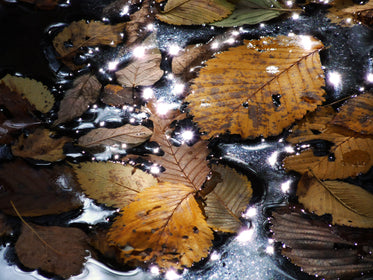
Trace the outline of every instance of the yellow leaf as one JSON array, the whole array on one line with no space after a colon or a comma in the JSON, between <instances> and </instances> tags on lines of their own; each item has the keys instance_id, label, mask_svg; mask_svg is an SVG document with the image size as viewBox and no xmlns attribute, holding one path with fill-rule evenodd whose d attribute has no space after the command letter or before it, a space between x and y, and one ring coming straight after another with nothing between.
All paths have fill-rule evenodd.
<instances>
[{"instance_id":1,"label":"yellow leaf","mask_svg":"<svg viewBox=\"0 0 373 280\"><path fill-rule=\"evenodd\" d=\"M244 138L251 137L277 135L285 128L291 125L295 120L303 117L307 111L313 111L323 100L324 90L320 87L324 85L323 73L318 52L323 46L321 42L307 36L295 36L291 37L279 36L275 38L269 37L258 40L245 41L245 45L232 48L228 51L219 54L213 59L207 61L205 68L201 69L199 76L193 82L190 95L186 97L185 101L190 103L189 107L191 112L202 131L206 132L205 139L228 131L233 134L239 134Z\"/></svg>"},{"instance_id":2,"label":"yellow leaf","mask_svg":"<svg viewBox=\"0 0 373 280\"><path fill-rule=\"evenodd\" d=\"M305 174L298 184L297 194L299 202L303 204L308 210L313 212L318 215L331 214L333 219L332 223L335 224L342 225L365 228L373 228L373 195L360 187L348 183L336 181L324 181L322 182Z\"/></svg>"},{"instance_id":3,"label":"yellow leaf","mask_svg":"<svg viewBox=\"0 0 373 280\"><path fill-rule=\"evenodd\" d=\"M123 166L122 164L109 162L105 163L101 162L86 162L78 165L74 165L74 169L81 187L86 195L100 203L115 207L123 207L132 202L138 193L151 186L157 184L157 180L152 176L142 171L131 166Z\"/></svg>"},{"instance_id":4,"label":"yellow leaf","mask_svg":"<svg viewBox=\"0 0 373 280\"><path fill-rule=\"evenodd\" d=\"M19 93L22 97L27 99L36 109L43 113L47 113L51 110L53 106L55 101L53 96L47 88L47 87L40 82L27 78L12 76L8 74L3 78L0 81L8 87L11 91Z\"/></svg>"},{"instance_id":5,"label":"yellow leaf","mask_svg":"<svg viewBox=\"0 0 373 280\"><path fill-rule=\"evenodd\" d=\"M146 189L137 195L136 200L123 209L122 215L115 220L108 234L108 240L123 248L121 256L125 262L148 262L155 263L162 268L175 268L188 267L192 266L193 262L197 262L208 255L209 249L212 245L213 234L211 230L208 226L194 197L194 190L182 184L161 183Z\"/></svg>"}]
</instances>

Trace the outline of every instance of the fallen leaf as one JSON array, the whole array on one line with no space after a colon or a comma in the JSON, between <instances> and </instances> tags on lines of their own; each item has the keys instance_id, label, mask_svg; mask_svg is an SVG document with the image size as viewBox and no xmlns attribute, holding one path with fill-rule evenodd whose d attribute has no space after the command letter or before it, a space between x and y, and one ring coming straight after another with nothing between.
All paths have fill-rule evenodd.
<instances>
[{"instance_id":1,"label":"fallen leaf","mask_svg":"<svg viewBox=\"0 0 373 280\"><path fill-rule=\"evenodd\" d=\"M110 25L97 21L88 22L85 20L71 22L69 26L65 27L53 40L53 45L63 62L69 67L74 70L80 68L74 64L73 60L76 55L81 52L80 49L84 47L103 45L114 47L118 44L122 42L122 38L121 34L124 30L125 23L121 23L114 25Z\"/></svg>"},{"instance_id":2,"label":"fallen leaf","mask_svg":"<svg viewBox=\"0 0 373 280\"><path fill-rule=\"evenodd\" d=\"M64 98L62 99L58 113L58 118L55 122L55 125L71 120L79 116L85 112L91 104L97 101L101 88L101 84L96 78L96 77L90 74L86 74L79 77L74 80L73 87L66 92Z\"/></svg>"},{"instance_id":3,"label":"fallen leaf","mask_svg":"<svg viewBox=\"0 0 373 280\"><path fill-rule=\"evenodd\" d=\"M40 9L46 10L50 10L56 8L58 4L58 0L19 0L26 3L35 4L36 7Z\"/></svg>"},{"instance_id":4,"label":"fallen leaf","mask_svg":"<svg viewBox=\"0 0 373 280\"><path fill-rule=\"evenodd\" d=\"M12 154L15 156L47 161L56 161L64 159L63 148L65 144L71 140L69 137L51 138L52 132L47 129L37 129L31 134L27 136L23 135L19 138L16 144L12 146Z\"/></svg>"},{"instance_id":5,"label":"fallen leaf","mask_svg":"<svg viewBox=\"0 0 373 280\"><path fill-rule=\"evenodd\" d=\"M136 42L138 40L144 37L149 32L148 25L154 21L154 13L150 13L150 2L149 0L145 0L142 4L141 9L130 15L130 21L126 23L125 27L127 36L126 43L127 46L132 44Z\"/></svg>"},{"instance_id":6,"label":"fallen leaf","mask_svg":"<svg viewBox=\"0 0 373 280\"><path fill-rule=\"evenodd\" d=\"M85 135L79 138L78 144L85 147L89 148L98 146L103 145L118 145L127 148L131 148L140 145L149 139L152 135L152 131L148 128L144 126L140 125L135 126L130 124L125 125L117 128L112 129L106 128L100 128L92 130Z\"/></svg>"},{"instance_id":7,"label":"fallen leaf","mask_svg":"<svg viewBox=\"0 0 373 280\"><path fill-rule=\"evenodd\" d=\"M373 134L373 114L372 116L373 108L373 93L367 92L356 97L350 99L341 107L339 112L330 123L342 126L362 134Z\"/></svg>"},{"instance_id":8,"label":"fallen leaf","mask_svg":"<svg viewBox=\"0 0 373 280\"><path fill-rule=\"evenodd\" d=\"M240 26L246 24L252 25L270 20L275 18L286 12L290 12L291 10L284 8L278 1L274 0L241 0L236 3L235 11L234 9L233 13L223 20L212 23L212 25L216 26L225 27Z\"/></svg>"},{"instance_id":9,"label":"fallen leaf","mask_svg":"<svg viewBox=\"0 0 373 280\"><path fill-rule=\"evenodd\" d=\"M246 210L252 195L252 191L251 184L245 176L239 174L234 170L228 167L218 166L213 166L212 170L219 173L223 181L217 184L215 188L205 197L205 205L204 210L207 218L207 222L213 229L226 232L236 232L240 228L242 224L240 220L242 213Z\"/></svg>"},{"instance_id":10,"label":"fallen leaf","mask_svg":"<svg viewBox=\"0 0 373 280\"><path fill-rule=\"evenodd\" d=\"M0 210L9 215L16 215L9 201L13 201L22 216L37 216L58 214L79 208L81 205L80 199L70 190L77 189L77 184L70 168L64 166L42 167L34 168L21 159L18 159L11 162L2 164L0 171L0 180L2 188L0 195Z\"/></svg>"},{"instance_id":11,"label":"fallen leaf","mask_svg":"<svg viewBox=\"0 0 373 280\"><path fill-rule=\"evenodd\" d=\"M104 87L103 97L102 95L101 101L106 104L112 106L122 106L126 104L132 105L134 104L133 89L134 88L124 88L118 85L110 84L109 84Z\"/></svg>"},{"instance_id":12,"label":"fallen leaf","mask_svg":"<svg viewBox=\"0 0 373 280\"><path fill-rule=\"evenodd\" d=\"M217 21L222 19L226 17L231 14L234 8L234 5L227 1L223 0L168 0L162 11L156 15L157 19L158 19L169 24L178 25L197 25L209 23Z\"/></svg>"},{"instance_id":13,"label":"fallen leaf","mask_svg":"<svg viewBox=\"0 0 373 280\"><path fill-rule=\"evenodd\" d=\"M217 134L229 132L233 134L240 134L243 138L276 135L281 133L283 129L291 125L295 120L303 117L307 111L312 111L324 100L323 96L325 92L322 88L324 84L323 73L318 52L323 48L321 42L307 36L295 36L291 37L279 36L275 38L268 37L257 40L245 41L245 45L232 48L228 51L216 55L216 57L207 61L205 68L201 69L198 78L194 79L191 88L191 94L186 97L191 112L202 131L206 132L205 138L209 138Z\"/></svg>"},{"instance_id":14,"label":"fallen leaf","mask_svg":"<svg viewBox=\"0 0 373 280\"><path fill-rule=\"evenodd\" d=\"M337 0L332 3L332 5L327 15L333 24L334 23L339 24L343 26L351 26L354 24L358 24L360 21L368 25L372 25L373 21L373 3L369 2L362 5L361 4L357 4L352 0Z\"/></svg>"},{"instance_id":15,"label":"fallen leaf","mask_svg":"<svg viewBox=\"0 0 373 280\"><path fill-rule=\"evenodd\" d=\"M83 190L86 195L100 203L106 204L107 206L118 207L124 207L134 200L135 196L147 188L157 184L157 180L153 176L131 166L123 166L122 164L109 162L87 162L74 166L74 170Z\"/></svg>"},{"instance_id":16,"label":"fallen leaf","mask_svg":"<svg viewBox=\"0 0 373 280\"><path fill-rule=\"evenodd\" d=\"M137 195L136 200L123 209L123 215L117 218L114 222L108 234L108 239L114 244L123 248L121 256L125 262L149 262L156 263L159 267L164 269L172 267L177 269L184 267L191 267L194 262L197 262L208 255L209 249L212 245L213 234L206 222L199 206L194 197L195 190L182 184L161 183L146 189Z\"/></svg>"},{"instance_id":17,"label":"fallen leaf","mask_svg":"<svg viewBox=\"0 0 373 280\"><path fill-rule=\"evenodd\" d=\"M114 260L118 263L122 262L120 255L120 251L121 251L117 246L113 246L113 245L109 243L108 238L107 240L108 229L103 229L99 228L90 233L89 240L89 244L103 255L104 255L106 259L110 259Z\"/></svg>"},{"instance_id":18,"label":"fallen leaf","mask_svg":"<svg viewBox=\"0 0 373 280\"><path fill-rule=\"evenodd\" d=\"M334 226L330 227L328 223L317 222L306 218L297 213L291 213L281 214L273 212L273 218L271 219L273 235L274 239L284 244L281 250L281 254L289 258L291 262L302 268L302 271L323 279L356 279L352 276L360 276L361 273L370 271L372 267L372 257L368 250L369 247L355 246L354 242L347 241L336 235Z\"/></svg>"},{"instance_id":19,"label":"fallen leaf","mask_svg":"<svg viewBox=\"0 0 373 280\"><path fill-rule=\"evenodd\" d=\"M348 183L337 181L320 181L306 173L302 177L298 184L297 192L298 200L310 211L320 216L326 214L332 214L332 223L334 224L365 228L373 228L373 195L362 188Z\"/></svg>"},{"instance_id":20,"label":"fallen leaf","mask_svg":"<svg viewBox=\"0 0 373 280\"><path fill-rule=\"evenodd\" d=\"M47 87L40 82L27 78L12 76L8 74L0 80L0 82L7 86L12 92L16 92L22 96L22 97L27 99L37 110L43 113L47 113L51 110L53 106L55 101L53 96L47 88Z\"/></svg>"},{"instance_id":21,"label":"fallen leaf","mask_svg":"<svg viewBox=\"0 0 373 280\"><path fill-rule=\"evenodd\" d=\"M50 273L56 274L67 279L71 276L80 274L89 252L89 247L87 241L88 237L83 231L77 228L67 228L55 226L40 226L30 223L29 226L23 225L21 234L16 243L15 248L18 257L21 263L28 268L37 269L41 269Z\"/></svg>"}]
</instances>

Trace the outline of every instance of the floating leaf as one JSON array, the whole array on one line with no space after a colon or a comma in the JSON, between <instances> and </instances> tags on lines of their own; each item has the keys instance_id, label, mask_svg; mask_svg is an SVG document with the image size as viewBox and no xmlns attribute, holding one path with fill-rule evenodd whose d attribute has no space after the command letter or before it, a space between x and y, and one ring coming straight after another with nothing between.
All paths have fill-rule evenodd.
<instances>
[{"instance_id":1,"label":"floating leaf","mask_svg":"<svg viewBox=\"0 0 373 280\"><path fill-rule=\"evenodd\" d=\"M219 166L213 166L212 170L219 173L223 181L217 184L215 188L205 197L205 205L204 210L207 217L207 223L216 230L228 232L236 232L241 226L240 216L247 207L251 198L252 192L251 184L245 176L239 174L231 168Z\"/></svg>"},{"instance_id":2,"label":"floating leaf","mask_svg":"<svg viewBox=\"0 0 373 280\"><path fill-rule=\"evenodd\" d=\"M126 45L128 45L132 44L143 37L144 37L147 32L149 32L147 25L151 23L154 19L154 13L150 13L150 1L148 0L144 0L140 10L130 15L130 21L126 23L125 27L127 36Z\"/></svg>"},{"instance_id":3,"label":"floating leaf","mask_svg":"<svg viewBox=\"0 0 373 280\"><path fill-rule=\"evenodd\" d=\"M130 124L127 124L121 127L113 129L104 128L100 128L92 130L85 135L79 138L78 144L85 147L89 148L98 146L103 145L119 145L127 147L134 147L139 145L143 143L149 139L152 135L152 131L148 128L144 126L140 125L135 126Z\"/></svg>"},{"instance_id":4,"label":"floating leaf","mask_svg":"<svg viewBox=\"0 0 373 280\"><path fill-rule=\"evenodd\" d=\"M220 21L212 23L212 25L223 27L227 27L238 26L246 24L254 25L255 24L270 20L279 16L284 13L289 12L289 9L285 9L278 1L274 0L241 0L236 3L235 11L234 9L233 13L226 18Z\"/></svg>"},{"instance_id":5,"label":"floating leaf","mask_svg":"<svg viewBox=\"0 0 373 280\"><path fill-rule=\"evenodd\" d=\"M79 116L85 112L91 104L97 101L101 89L101 85L94 75L86 74L75 79L73 84L73 88L67 91L62 101L61 100L60 108L58 112L58 118L55 123L56 125L73 119Z\"/></svg>"},{"instance_id":6,"label":"floating leaf","mask_svg":"<svg viewBox=\"0 0 373 280\"><path fill-rule=\"evenodd\" d=\"M194 197L195 189L181 184L162 183L146 189L137 195L136 200L123 209L123 215L117 218L114 222L108 234L108 239L115 244L122 247L122 257L125 262L153 262L162 268L174 268L189 267L195 262L197 262L208 255L209 249L212 245L213 234L211 230L208 226Z\"/></svg>"},{"instance_id":7,"label":"floating leaf","mask_svg":"<svg viewBox=\"0 0 373 280\"><path fill-rule=\"evenodd\" d=\"M62 160L65 156L63 153L63 148L64 144L72 139L67 137L53 138L50 137L52 133L46 129L36 129L33 133L28 136L24 135L19 138L17 143L12 147L12 152L14 156L37 159L47 161L55 161Z\"/></svg>"},{"instance_id":8,"label":"floating leaf","mask_svg":"<svg viewBox=\"0 0 373 280\"><path fill-rule=\"evenodd\" d=\"M335 234L335 227L330 227L327 223L317 222L303 217L297 213L280 214L273 211L273 219L271 219L273 235L274 239L283 243L281 253L291 260L291 262L301 267L304 272L325 279L351 279L355 276L360 276L362 272L371 270L372 266L372 256L368 253L369 248L360 246L357 248L354 243L343 239Z\"/></svg>"},{"instance_id":9,"label":"floating leaf","mask_svg":"<svg viewBox=\"0 0 373 280\"><path fill-rule=\"evenodd\" d=\"M118 85L110 84L109 84L104 87L103 97L102 95L101 101L106 104L108 105L115 106L122 106L126 104L134 105L133 88L124 88Z\"/></svg>"},{"instance_id":10,"label":"floating leaf","mask_svg":"<svg viewBox=\"0 0 373 280\"><path fill-rule=\"evenodd\" d=\"M88 196L100 203L115 207L123 207L132 202L137 194L147 188L156 184L157 180L152 176L142 171L131 166L123 166L123 164L107 162L108 163L87 162L74 166L74 170L76 174L81 187Z\"/></svg>"},{"instance_id":11,"label":"floating leaf","mask_svg":"<svg viewBox=\"0 0 373 280\"><path fill-rule=\"evenodd\" d=\"M33 224L28 225L23 225L21 234L16 243L15 248L18 257L21 263L28 268L37 269L41 269L45 271L59 275L65 278L75 275L80 274L89 252L89 247L87 241L88 237L83 231L77 228L66 228L54 226L40 226Z\"/></svg>"},{"instance_id":12,"label":"floating leaf","mask_svg":"<svg viewBox=\"0 0 373 280\"><path fill-rule=\"evenodd\" d=\"M258 40L245 41L245 45L232 48L228 51L216 55L216 58L210 59L194 81L191 87L191 94L185 99L195 120L206 134L203 138L208 138L228 131L233 134L239 134L244 138L251 137L276 135L295 121L305 115L307 111L313 111L323 100L324 91L321 87L325 84L318 51L324 46L319 41L307 36L295 36L291 37L279 36L275 38L269 37Z\"/></svg>"},{"instance_id":13,"label":"floating leaf","mask_svg":"<svg viewBox=\"0 0 373 280\"><path fill-rule=\"evenodd\" d=\"M373 228L373 195L360 187L348 183L337 181L320 181L312 177L305 173L298 184L297 192L298 200L310 211L320 216L326 214L331 214L333 219L332 223L335 224L342 225L365 228Z\"/></svg>"},{"instance_id":14,"label":"floating leaf","mask_svg":"<svg viewBox=\"0 0 373 280\"><path fill-rule=\"evenodd\" d=\"M368 92L355 97L350 99L342 106L340 111L335 117L332 121L333 124L340 125L345 127L356 132L364 134L373 134L373 93Z\"/></svg>"},{"instance_id":15,"label":"floating leaf","mask_svg":"<svg viewBox=\"0 0 373 280\"><path fill-rule=\"evenodd\" d=\"M234 5L224 0L169 0L164 7L164 10L160 13L156 15L158 19L169 24L180 25L197 25L214 22L222 19L226 17L231 14L234 8Z\"/></svg>"},{"instance_id":16,"label":"floating leaf","mask_svg":"<svg viewBox=\"0 0 373 280\"><path fill-rule=\"evenodd\" d=\"M9 201L13 201L17 208L23 216L36 216L58 214L79 208L82 204L76 195L70 189L77 189L77 184L70 168L64 166L60 166L37 168L32 167L22 160L16 160L2 165L0 171L0 180L2 188L0 195L0 210L9 215L15 215L14 211Z\"/></svg>"},{"instance_id":17,"label":"floating leaf","mask_svg":"<svg viewBox=\"0 0 373 280\"><path fill-rule=\"evenodd\" d=\"M0 82L7 86L12 92L16 92L22 96L22 97L27 99L37 110L43 113L47 113L52 109L54 102L54 97L47 88L47 87L40 82L27 78L12 76L8 74L0 80Z\"/></svg>"}]
</instances>

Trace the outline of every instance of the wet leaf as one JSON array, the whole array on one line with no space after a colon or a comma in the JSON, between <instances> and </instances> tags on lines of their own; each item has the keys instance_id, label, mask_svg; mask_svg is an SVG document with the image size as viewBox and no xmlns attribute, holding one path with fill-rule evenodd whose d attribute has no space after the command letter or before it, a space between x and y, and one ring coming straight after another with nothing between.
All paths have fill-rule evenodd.
<instances>
[{"instance_id":1,"label":"wet leaf","mask_svg":"<svg viewBox=\"0 0 373 280\"><path fill-rule=\"evenodd\" d=\"M0 82L7 86L12 92L16 92L22 96L22 97L27 99L37 110L43 113L49 112L52 108L54 104L54 97L47 88L47 87L40 82L27 78L12 76L8 74L0 80Z\"/></svg>"},{"instance_id":2,"label":"wet leaf","mask_svg":"<svg viewBox=\"0 0 373 280\"><path fill-rule=\"evenodd\" d=\"M85 112L91 104L97 101L101 89L101 85L94 75L86 74L79 77L74 80L73 87L66 92L64 97L61 102L60 107L58 113L58 118L55 122L55 125L71 120L79 116Z\"/></svg>"},{"instance_id":3,"label":"wet leaf","mask_svg":"<svg viewBox=\"0 0 373 280\"><path fill-rule=\"evenodd\" d=\"M137 194L147 188L156 184L157 180L152 176L142 171L131 166L123 166L122 164L109 162L105 163L101 162L87 162L74 166L74 170L83 190L86 195L100 203L115 207L123 207L132 202Z\"/></svg>"},{"instance_id":4,"label":"wet leaf","mask_svg":"<svg viewBox=\"0 0 373 280\"><path fill-rule=\"evenodd\" d=\"M232 48L228 51L216 55L216 58L210 59L193 82L190 95L186 97L191 112L202 131L206 132L205 139L228 131L233 134L239 134L244 138L251 137L276 135L295 121L305 115L307 111L313 111L323 100L324 91L321 87L325 84L318 51L324 46L319 41L307 36L297 36L289 37L279 36L275 38L269 37L258 40L245 41L245 45Z\"/></svg>"},{"instance_id":5,"label":"wet leaf","mask_svg":"<svg viewBox=\"0 0 373 280\"><path fill-rule=\"evenodd\" d=\"M195 262L197 262L208 255L209 248L212 246L213 235L211 230L208 226L194 197L195 189L181 184L162 183L146 189L137 196L136 200L123 209L123 215L117 218L114 222L108 234L108 239L115 244L122 247L122 257L125 262L153 262L162 268L174 268L189 267Z\"/></svg>"},{"instance_id":6,"label":"wet leaf","mask_svg":"<svg viewBox=\"0 0 373 280\"><path fill-rule=\"evenodd\" d=\"M223 0L169 0L164 7L163 11L157 14L158 19L169 24L180 25L197 25L214 22L222 19L226 17L231 14L234 8L234 5L227 1Z\"/></svg>"},{"instance_id":7,"label":"wet leaf","mask_svg":"<svg viewBox=\"0 0 373 280\"><path fill-rule=\"evenodd\" d=\"M213 229L226 232L235 232L242 226L240 219L243 212L244 212L248 205L252 195L252 191L251 184L245 176L239 174L234 170L228 167L218 166L213 166L212 170L219 173L222 179L222 182L218 183L214 189L205 197L205 205L204 210L207 217L207 222Z\"/></svg>"},{"instance_id":8,"label":"wet leaf","mask_svg":"<svg viewBox=\"0 0 373 280\"><path fill-rule=\"evenodd\" d=\"M80 68L73 63L74 56L79 53L81 48L93 46L104 45L115 47L117 44L122 42L122 38L121 33L124 29L125 23L120 23L116 25L108 25L98 21L87 22L86 20L81 20L73 22L62 30L53 40L53 45L56 51L60 56L59 58L69 67L74 70Z\"/></svg>"},{"instance_id":9,"label":"wet leaf","mask_svg":"<svg viewBox=\"0 0 373 280\"><path fill-rule=\"evenodd\" d=\"M24 266L34 269L41 269L45 271L59 275L62 277L67 278L71 276L80 274L87 257L89 254L88 250L89 248L87 241L88 237L83 231L77 228L68 228L53 226L39 226L34 224L30 224L32 231L28 226L23 225L21 234L15 245L16 252L19 259Z\"/></svg>"},{"instance_id":10,"label":"wet leaf","mask_svg":"<svg viewBox=\"0 0 373 280\"><path fill-rule=\"evenodd\" d=\"M353 24L357 24L361 21L368 25L373 25L373 3L369 2L362 5L361 4L357 4L352 0L337 0L332 3L332 7L329 9L329 13L327 15L331 22L339 24L343 26L352 26Z\"/></svg>"},{"instance_id":11,"label":"wet leaf","mask_svg":"<svg viewBox=\"0 0 373 280\"><path fill-rule=\"evenodd\" d=\"M360 276L362 272L371 270L372 255L368 253L368 247L361 247L357 248L354 243L343 239L335 234L335 227L331 227L326 223L319 222L319 223L306 218L297 213L292 213L280 214L273 211L273 218L271 219L273 235L274 239L283 243L281 253L288 258L293 263L301 267L304 272L325 279L351 279L355 276Z\"/></svg>"},{"instance_id":12,"label":"wet leaf","mask_svg":"<svg viewBox=\"0 0 373 280\"><path fill-rule=\"evenodd\" d=\"M132 44L138 40L144 37L149 31L147 27L147 25L153 22L154 20L154 13L150 13L150 2L149 0L145 0L142 4L141 9L130 15L130 21L126 23L125 27L127 36L126 44L127 46Z\"/></svg>"},{"instance_id":13,"label":"wet leaf","mask_svg":"<svg viewBox=\"0 0 373 280\"><path fill-rule=\"evenodd\" d=\"M274 0L241 0L236 3L235 11L234 9L233 13L226 18L220 21L212 23L212 25L223 27L242 26L240 25L248 24L252 25L273 19L279 16L284 13L289 12L289 9L284 8L278 1Z\"/></svg>"},{"instance_id":14,"label":"wet leaf","mask_svg":"<svg viewBox=\"0 0 373 280\"><path fill-rule=\"evenodd\" d=\"M334 224L365 228L373 228L373 195L360 187L348 183L337 181L320 181L312 177L305 173L298 184L297 192L298 200L310 211L320 216L326 214L332 214L332 223Z\"/></svg>"},{"instance_id":15,"label":"wet leaf","mask_svg":"<svg viewBox=\"0 0 373 280\"><path fill-rule=\"evenodd\" d=\"M130 124L127 124L121 127L112 129L106 128L100 128L92 130L85 135L79 138L78 144L85 147L89 148L98 146L103 145L119 145L126 148L131 148L140 145L149 139L152 135L152 131L148 128L144 126L140 125L135 126Z\"/></svg>"},{"instance_id":16,"label":"wet leaf","mask_svg":"<svg viewBox=\"0 0 373 280\"><path fill-rule=\"evenodd\" d=\"M340 111L331 122L333 124L340 125L345 127L356 132L364 134L373 134L373 114L372 116L373 108L373 93L368 92L355 97L350 99L341 107Z\"/></svg>"},{"instance_id":17,"label":"wet leaf","mask_svg":"<svg viewBox=\"0 0 373 280\"><path fill-rule=\"evenodd\" d=\"M68 137L52 138L52 132L46 129L41 129L37 129L31 134L27 136L23 135L19 138L16 144L12 146L12 152L14 156L37 159L37 160L52 161L56 161L64 159L63 148L67 141L68 142L72 140Z\"/></svg>"},{"instance_id":18,"label":"wet leaf","mask_svg":"<svg viewBox=\"0 0 373 280\"><path fill-rule=\"evenodd\" d=\"M109 84L105 86L102 98L101 99L102 102L108 105L115 106L122 106L126 104L130 105L134 104L133 89L134 88L124 88L118 85L110 84Z\"/></svg>"},{"instance_id":19,"label":"wet leaf","mask_svg":"<svg viewBox=\"0 0 373 280\"><path fill-rule=\"evenodd\" d=\"M0 171L0 180L2 188L0 195L0 210L7 214L12 215L16 215L9 201L13 201L22 216L36 216L58 214L79 208L81 203L77 196L71 190L77 189L77 184L71 169L65 166L55 166L51 167L35 168L27 164L25 161L19 159L11 162L2 164Z\"/></svg>"}]
</instances>

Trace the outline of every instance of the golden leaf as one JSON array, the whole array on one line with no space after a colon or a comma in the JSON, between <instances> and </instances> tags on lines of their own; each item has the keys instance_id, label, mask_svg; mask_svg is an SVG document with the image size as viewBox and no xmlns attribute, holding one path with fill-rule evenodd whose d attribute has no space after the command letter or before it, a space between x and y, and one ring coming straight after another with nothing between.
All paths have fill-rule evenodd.
<instances>
[{"instance_id":1,"label":"golden leaf","mask_svg":"<svg viewBox=\"0 0 373 280\"><path fill-rule=\"evenodd\" d=\"M86 195L100 203L115 207L123 207L132 202L137 194L147 188L156 184L157 180L152 176L142 171L131 166L123 166L122 164L109 162L86 162L78 165L74 165L74 169L81 187Z\"/></svg>"},{"instance_id":2,"label":"golden leaf","mask_svg":"<svg viewBox=\"0 0 373 280\"><path fill-rule=\"evenodd\" d=\"M212 170L219 173L223 181L217 184L215 188L205 197L205 202L206 204L204 208L207 219L207 223L216 230L227 232L235 232L240 228L241 224L240 218L242 213L247 207L251 198L252 192L251 184L245 176L239 174L234 170L230 168L221 166L213 166Z\"/></svg>"},{"instance_id":3,"label":"golden leaf","mask_svg":"<svg viewBox=\"0 0 373 280\"><path fill-rule=\"evenodd\" d=\"M332 214L332 223L334 224L365 228L373 228L373 195L360 187L348 183L337 181L320 181L305 174L298 184L297 192L298 200L310 211L320 216L326 214Z\"/></svg>"},{"instance_id":4,"label":"golden leaf","mask_svg":"<svg viewBox=\"0 0 373 280\"><path fill-rule=\"evenodd\" d=\"M122 247L122 257L125 262L135 261L155 263L162 268L175 268L188 267L192 266L193 262L197 262L208 255L209 249L212 245L213 233L207 224L197 203L194 197L195 191L189 187L182 184L160 183L157 185L146 189L137 195L136 200L123 209L123 215L117 218L114 222L108 234L108 239L115 244Z\"/></svg>"},{"instance_id":5,"label":"golden leaf","mask_svg":"<svg viewBox=\"0 0 373 280\"><path fill-rule=\"evenodd\" d=\"M180 25L196 25L214 22L226 18L230 14L231 14L234 8L234 5L224 0L168 0L164 8L163 12L157 14L158 19L165 22L169 24Z\"/></svg>"},{"instance_id":6,"label":"golden leaf","mask_svg":"<svg viewBox=\"0 0 373 280\"><path fill-rule=\"evenodd\" d=\"M258 40L245 41L245 45L232 48L228 51L219 54L207 62L207 66L200 71L199 77L194 80L191 89L191 94L185 99L195 120L206 134L204 138L208 138L228 131L233 134L239 134L244 138L251 137L277 135L285 128L291 125L295 120L303 117L307 111L313 111L323 100L324 90L320 87L324 85L323 73L318 52L323 46L321 42L307 36L295 36L291 37L279 36L275 38L269 37Z\"/></svg>"},{"instance_id":7,"label":"golden leaf","mask_svg":"<svg viewBox=\"0 0 373 280\"><path fill-rule=\"evenodd\" d=\"M12 76L8 74L0 80L0 82L6 85L11 91L16 92L22 96L22 97L27 99L36 109L43 113L47 113L51 110L53 106L55 101L53 96L47 88L47 87L40 82L27 78Z\"/></svg>"}]
</instances>

